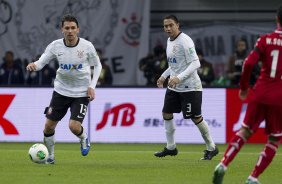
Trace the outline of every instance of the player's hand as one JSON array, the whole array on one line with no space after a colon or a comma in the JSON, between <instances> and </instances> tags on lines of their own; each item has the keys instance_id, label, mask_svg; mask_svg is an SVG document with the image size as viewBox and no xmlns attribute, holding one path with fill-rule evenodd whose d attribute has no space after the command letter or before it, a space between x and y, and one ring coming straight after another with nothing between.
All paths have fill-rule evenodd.
<instances>
[{"instance_id":1,"label":"player's hand","mask_svg":"<svg viewBox=\"0 0 282 184\"><path fill-rule=\"evenodd\" d=\"M95 90L93 88L89 87L88 86L88 91L87 91L89 99L89 101L91 101L95 99Z\"/></svg>"},{"instance_id":2,"label":"player's hand","mask_svg":"<svg viewBox=\"0 0 282 184\"><path fill-rule=\"evenodd\" d=\"M239 97L242 101L246 99L248 93L248 89L246 90L241 90L240 88L239 93Z\"/></svg>"},{"instance_id":3,"label":"player's hand","mask_svg":"<svg viewBox=\"0 0 282 184\"><path fill-rule=\"evenodd\" d=\"M178 77L174 76L175 77L170 78L168 82L168 86L171 88L175 88L177 83L178 85L180 83L180 79Z\"/></svg>"},{"instance_id":4,"label":"player's hand","mask_svg":"<svg viewBox=\"0 0 282 184\"><path fill-rule=\"evenodd\" d=\"M165 80L166 79L162 76L157 80L157 84L158 88L163 88L163 84Z\"/></svg>"},{"instance_id":5,"label":"player's hand","mask_svg":"<svg viewBox=\"0 0 282 184\"><path fill-rule=\"evenodd\" d=\"M27 71L36 71L36 65L32 62L33 63L29 63L26 68Z\"/></svg>"}]
</instances>

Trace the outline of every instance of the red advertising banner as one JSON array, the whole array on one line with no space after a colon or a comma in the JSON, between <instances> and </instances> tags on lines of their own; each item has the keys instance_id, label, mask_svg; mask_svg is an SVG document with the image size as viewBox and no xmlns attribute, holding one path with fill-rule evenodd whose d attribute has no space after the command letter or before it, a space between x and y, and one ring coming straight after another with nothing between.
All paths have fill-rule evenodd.
<instances>
[{"instance_id":1,"label":"red advertising banner","mask_svg":"<svg viewBox=\"0 0 282 184\"><path fill-rule=\"evenodd\" d=\"M226 142L229 142L232 137L235 133L235 132L239 130L244 119L248 101L248 97L246 101L241 101L238 95L239 91L239 89L226 89ZM251 143L262 143L266 142L266 136L264 133L264 124L263 122L258 130L252 137L248 142Z\"/></svg>"}]
</instances>

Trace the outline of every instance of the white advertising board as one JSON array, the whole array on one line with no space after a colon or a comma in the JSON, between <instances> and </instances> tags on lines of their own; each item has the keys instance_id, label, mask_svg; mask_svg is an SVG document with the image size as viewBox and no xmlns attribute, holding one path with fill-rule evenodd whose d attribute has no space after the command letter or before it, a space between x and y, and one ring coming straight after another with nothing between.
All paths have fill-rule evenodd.
<instances>
[{"instance_id":1,"label":"white advertising board","mask_svg":"<svg viewBox=\"0 0 282 184\"><path fill-rule=\"evenodd\" d=\"M88 114L84 120L83 125L90 134L91 142L112 142L135 143L165 143L165 133L161 113L164 99L165 89L137 88L98 88L96 91L96 99L90 103ZM31 141L34 142L41 142L43 138L43 130L45 121L45 117L43 113L44 109L49 105L53 89L49 88L0 88L0 141L25 142ZM226 114L225 89L205 89L203 94L202 113L204 118L209 124L213 136L216 143L225 143L226 131ZM175 114L174 118L176 127L176 143L204 143L200 133L191 120L183 120L182 114ZM77 137L72 134L68 128L69 112L59 123L56 129L56 140L59 142L78 142Z\"/></svg>"}]
</instances>

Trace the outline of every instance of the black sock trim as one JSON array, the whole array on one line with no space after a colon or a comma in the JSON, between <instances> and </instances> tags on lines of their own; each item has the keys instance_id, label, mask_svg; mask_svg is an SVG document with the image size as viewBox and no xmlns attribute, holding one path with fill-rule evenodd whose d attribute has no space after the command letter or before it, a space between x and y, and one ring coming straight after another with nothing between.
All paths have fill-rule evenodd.
<instances>
[{"instance_id":1,"label":"black sock trim","mask_svg":"<svg viewBox=\"0 0 282 184\"><path fill-rule=\"evenodd\" d=\"M44 133L44 137L50 137L54 135L55 133L56 132L49 134L47 134L43 132Z\"/></svg>"},{"instance_id":2,"label":"black sock trim","mask_svg":"<svg viewBox=\"0 0 282 184\"><path fill-rule=\"evenodd\" d=\"M167 120L168 121L173 119L173 117L171 118L165 119L164 117L164 120Z\"/></svg>"},{"instance_id":3,"label":"black sock trim","mask_svg":"<svg viewBox=\"0 0 282 184\"><path fill-rule=\"evenodd\" d=\"M201 117L200 121L194 124L196 125L201 124L199 123L203 122L203 117Z\"/></svg>"}]
</instances>

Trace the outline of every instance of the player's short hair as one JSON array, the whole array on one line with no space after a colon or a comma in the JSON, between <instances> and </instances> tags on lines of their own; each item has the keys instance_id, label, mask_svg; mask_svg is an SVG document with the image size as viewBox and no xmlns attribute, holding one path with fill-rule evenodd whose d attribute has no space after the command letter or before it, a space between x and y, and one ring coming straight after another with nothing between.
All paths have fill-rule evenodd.
<instances>
[{"instance_id":1,"label":"player's short hair","mask_svg":"<svg viewBox=\"0 0 282 184\"><path fill-rule=\"evenodd\" d=\"M163 18L166 19L170 19L174 20L177 24L179 23L178 18L174 15L169 15Z\"/></svg>"},{"instance_id":2,"label":"player's short hair","mask_svg":"<svg viewBox=\"0 0 282 184\"><path fill-rule=\"evenodd\" d=\"M76 18L76 17L70 14L65 14L67 15L64 15L61 21L61 26L63 27L64 26L64 22L75 22L77 25L78 28L79 26L78 22Z\"/></svg>"},{"instance_id":3,"label":"player's short hair","mask_svg":"<svg viewBox=\"0 0 282 184\"><path fill-rule=\"evenodd\" d=\"M279 20L280 25L282 25L282 5L280 5L277 11L277 16Z\"/></svg>"}]
</instances>

